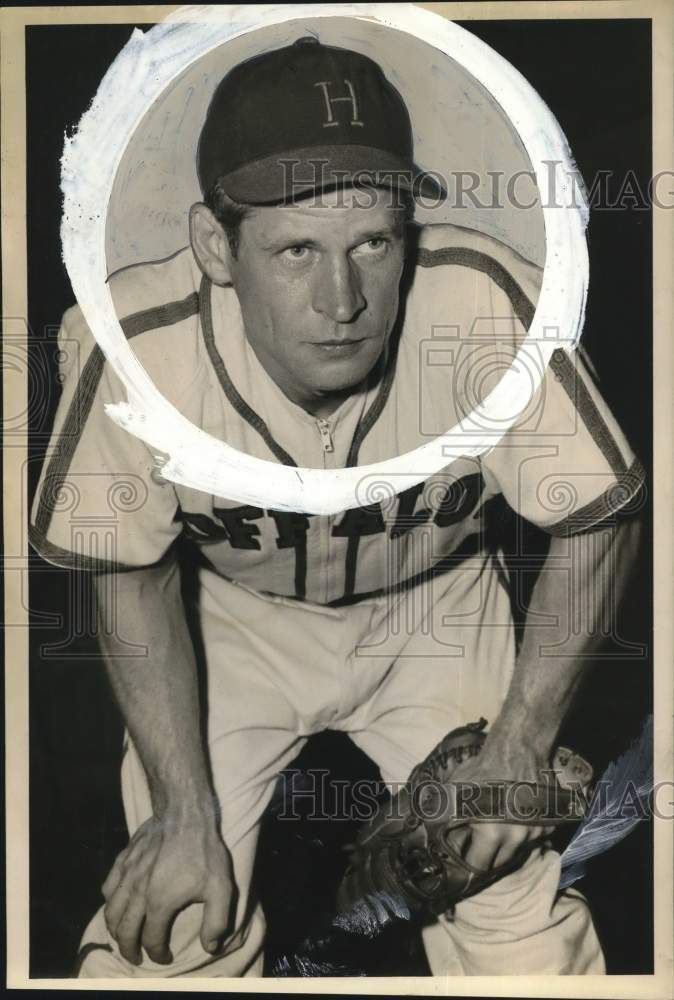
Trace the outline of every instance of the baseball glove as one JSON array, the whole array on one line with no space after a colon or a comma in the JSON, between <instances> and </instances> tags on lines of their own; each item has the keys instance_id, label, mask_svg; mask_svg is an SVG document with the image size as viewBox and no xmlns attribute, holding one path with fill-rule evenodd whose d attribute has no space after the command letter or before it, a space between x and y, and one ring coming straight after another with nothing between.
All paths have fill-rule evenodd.
<instances>
[{"instance_id":1,"label":"baseball glove","mask_svg":"<svg viewBox=\"0 0 674 1000\"><path fill-rule=\"evenodd\" d=\"M453 769L465 759L479 754L486 737L486 719L451 731L413 771L402 791L379 808L378 813L360 831L337 895L338 925L364 933L375 933L389 918L439 914L450 910L462 899L474 895L520 865L534 842L529 841L508 863L484 872L466 863L453 842L453 832L473 822L509 822L548 826L581 819L586 809L593 771L587 762L567 748L559 747L541 782L491 782L486 786L450 782Z\"/></svg>"}]
</instances>

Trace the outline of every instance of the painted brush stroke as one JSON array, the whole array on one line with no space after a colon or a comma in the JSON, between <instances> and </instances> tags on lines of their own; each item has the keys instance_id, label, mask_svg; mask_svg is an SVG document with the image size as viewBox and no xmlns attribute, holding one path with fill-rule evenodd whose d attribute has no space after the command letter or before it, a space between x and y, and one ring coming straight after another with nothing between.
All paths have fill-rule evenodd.
<instances>
[{"instance_id":1,"label":"painted brush stroke","mask_svg":"<svg viewBox=\"0 0 674 1000\"><path fill-rule=\"evenodd\" d=\"M450 21L410 4L345 4L191 6L181 9L146 33L136 30L107 73L74 135L67 137L62 160L63 217L61 231L63 258L74 292L89 327L127 391L127 400L105 407L110 419L151 446L164 479L225 498L264 507L318 514L333 514L371 502L366 484L376 481L378 491L392 496L428 478L461 456L476 456L491 449L516 420L538 388L554 349L572 350L578 345L583 325L588 280L588 259L585 235L587 207L576 203L573 161L565 136L549 109L520 73L479 39ZM531 328L511 367L478 408L455 427L412 452L370 466L333 470L302 469L266 462L240 452L195 427L159 393L122 334L106 281L105 220L115 175L126 146L151 104L173 80L197 59L228 40L261 27L293 20L334 16L367 19L413 35L447 54L476 78L502 108L523 143L535 171L542 202L546 235L546 258L541 293ZM552 199L550 161L559 163L553 174L556 194ZM543 363L533 367L529 362L533 349Z\"/></svg>"},{"instance_id":2,"label":"painted brush stroke","mask_svg":"<svg viewBox=\"0 0 674 1000\"><path fill-rule=\"evenodd\" d=\"M585 876L588 863L594 857L608 850L629 835L636 825L650 815L651 808L650 797L653 791L653 716L649 715L645 720L641 734L623 755L609 765L598 783L598 791L590 805L588 812L561 856L560 889L564 889Z\"/></svg>"}]
</instances>

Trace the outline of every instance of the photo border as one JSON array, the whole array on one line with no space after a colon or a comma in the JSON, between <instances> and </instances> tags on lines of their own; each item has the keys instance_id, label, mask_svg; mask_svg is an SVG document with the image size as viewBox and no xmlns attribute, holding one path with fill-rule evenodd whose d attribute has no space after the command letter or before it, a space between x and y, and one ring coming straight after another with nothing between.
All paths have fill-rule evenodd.
<instances>
[{"instance_id":1,"label":"photo border","mask_svg":"<svg viewBox=\"0 0 674 1000\"><path fill-rule=\"evenodd\" d=\"M210 978L121 980L31 979L28 973L28 620L21 598L21 581L29 566L24 497L26 448L13 442L4 451L5 606L12 621L25 624L5 631L6 677L6 748L7 984L13 988L148 990L256 993L326 993L386 995L392 992L428 996L482 996L660 998L671 997L674 929L672 898L672 821L654 819L655 859L655 973L651 976L622 976L405 978L219 979ZM672 212L654 206L654 520L658 533L654 548L655 782L672 781L672 690L674 654L674 533L671 515L674 503L671 444L674 427L674 358L672 276L674 272ZM102 7L4 7L0 12L2 72L2 228L3 316L27 317L26 180L25 133L25 27L30 24L120 23L160 21L178 6L135 5ZM456 20L651 18L653 23L653 173L672 169L674 161L671 125L673 114L672 89L673 12L667 0L562 2L556 3L424 3L418 5ZM26 409L26 373L3 367L4 418Z\"/></svg>"}]
</instances>

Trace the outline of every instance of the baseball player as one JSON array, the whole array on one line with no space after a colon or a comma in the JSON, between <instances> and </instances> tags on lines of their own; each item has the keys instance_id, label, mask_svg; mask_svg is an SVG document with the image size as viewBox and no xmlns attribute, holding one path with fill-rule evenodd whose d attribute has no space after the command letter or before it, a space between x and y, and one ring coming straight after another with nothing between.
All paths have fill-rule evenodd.
<instances>
[{"instance_id":1,"label":"baseball player","mask_svg":"<svg viewBox=\"0 0 674 1000\"><path fill-rule=\"evenodd\" d=\"M490 724L481 754L456 768L462 781L536 780L544 769L611 600L616 558L623 578L635 545L637 522L617 515L639 490L644 474L580 357L557 350L540 387L514 426L477 459L458 459L420 485L390 495L364 474L363 506L332 516L312 516L243 504L163 480L152 450L108 420L103 406L126 396L76 306L64 315L62 337L78 346L63 363L63 392L31 519L31 542L50 563L89 569L98 598L105 663L126 724L121 786L130 839L103 884L104 904L84 932L78 972L83 977L238 976L262 974L265 925L252 877L259 824L278 777L313 732L341 729L378 764L385 782L401 782L449 730L483 716ZM368 465L415 449L470 414L510 365L531 323L540 284L540 270L494 239L455 227L414 225L414 198L439 199L442 187L414 164L410 121L404 102L376 64L362 54L304 39L246 61L230 71L214 92L196 156L204 200L190 209L190 244L165 260L135 265L109 278L121 327L158 389L197 427L267 462L326 469ZM433 974L603 973L602 953L586 903L575 889L558 893L559 857L544 839L547 828L495 822L468 826L461 848L468 863L487 872L529 846L517 868L423 929ZM516 651L507 571L488 526L496 496L551 536L549 561L534 586L523 640ZM582 624L567 631L568 569L572 565ZM199 593L180 595L185 558L198 568ZM206 691L200 699L196 677L202 649ZM198 612L198 636L187 625L190 601ZM147 650L145 656L129 656L129 642ZM114 532L104 516L114 506Z\"/></svg>"}]
</instances>

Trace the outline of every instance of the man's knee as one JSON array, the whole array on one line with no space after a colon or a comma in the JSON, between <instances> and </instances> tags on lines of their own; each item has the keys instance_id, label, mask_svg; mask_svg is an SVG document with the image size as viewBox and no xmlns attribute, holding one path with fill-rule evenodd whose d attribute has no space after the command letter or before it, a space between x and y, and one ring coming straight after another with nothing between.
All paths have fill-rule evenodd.
<instances>
[{"instance_id":1,"label":"man's knee","mask_svg":"<svg viewBox=\"0 0 674 1000\"><path fill-rule=\"evenodd\" d=\"M424 942L433 974L495 975L504 974L603 974L605 970L604 958L594 927L590 911L583 896L574 890L559 893L560 858L556 851L540 849L533 851L523 866L481 892L457 905L453 920L442 918L424 932Z\"/></svg>"},{"instance_id":2,"label":"man's knee","mask_svg":"<svg viewBox=\"0 0 674 1000\"><path fill-rule=\"evenodd\" d=\"M143 951L142 964L134 966L123 958L105 926L102 910L97 914L87 930L81 946L74 975L80 978L170 978L182 976L235 977L261 973L264 938L266 927L263 911L259 905L243 917L233 934L224 941L221 950L214 955L206 951L201 944L200 933L203 910L203 904L193 904L178 914L171 931L170 942L172 961L166 965L152 962Z\"/></svg>"}]
</instances>

